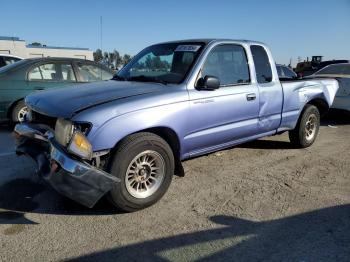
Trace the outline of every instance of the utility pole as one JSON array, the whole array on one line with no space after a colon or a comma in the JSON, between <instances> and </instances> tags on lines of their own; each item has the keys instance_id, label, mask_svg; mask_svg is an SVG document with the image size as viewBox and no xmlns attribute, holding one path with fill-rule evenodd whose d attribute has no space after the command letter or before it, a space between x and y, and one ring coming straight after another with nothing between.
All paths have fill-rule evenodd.
<instances>
[{"instance_id":1,"label":"utility pole","mask_svg":"<svg viewBox=\"0 0 350 262\"><path fill-rule=\"evenodd\" d=\"M103 55L103 44L102 39L103 39L102 24L102 16L100 16L100 48Z\"/></svg>"},{"instance_id":2,"label":"utility pole","mask_svg":"<svg viewBox=\"0 0 350 262\"><path fill-rule=\"evenodd\" d=\"M102 16L100 16L100 47L102 55L102 64L103 62L104 57L103 50L103 40L102 42L103 38L102 25ZM100 71L101 81L102 79L102 68Z\"/></svg>"}]
</instances>

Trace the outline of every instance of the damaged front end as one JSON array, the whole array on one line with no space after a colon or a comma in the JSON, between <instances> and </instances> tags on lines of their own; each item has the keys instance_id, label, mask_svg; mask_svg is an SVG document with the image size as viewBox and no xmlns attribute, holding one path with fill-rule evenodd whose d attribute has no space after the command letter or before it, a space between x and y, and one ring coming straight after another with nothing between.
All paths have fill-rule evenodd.
<instances>
[{"instance_id":1,"label":"damaged front end","mask_svg":"<svg viewBox=\"0 0 350 262\"><path fill-rule=\"evenodd\" d=\"M14 131L17 142L16 154L21 155L28 155L35 160L38 166L38 171L41 175L56 191L89 208L93 207L100 198L112 189L113 185L121 181L119 179L104 171L69 153L66 148L59 144L55 138L55 132L48 126L39 124L27 123L21 123L16 125Z\"/></svg>"}]
</instances>

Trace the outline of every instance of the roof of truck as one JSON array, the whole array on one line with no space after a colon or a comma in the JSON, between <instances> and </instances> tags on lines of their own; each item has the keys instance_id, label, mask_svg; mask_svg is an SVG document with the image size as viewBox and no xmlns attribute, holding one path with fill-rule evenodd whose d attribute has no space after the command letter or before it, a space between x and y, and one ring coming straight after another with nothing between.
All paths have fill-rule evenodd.
<instances>
[{"instance_id":1,"label":"roof of truck","mask_svg":"<svg viewBox=\"0 0 350 262\"><path fill-rule=\"evenodd\" d=\"M167 43L192 42L202 42L206 44L213 42L228 42L226 41L233 42L242 42L250 44L261 44L265 45L264 43L257 41L242 39L234 39L216 38L199 38L195 39L187 39L170 41L162 42L162 44Z\"/></svg>"}]
</instances>

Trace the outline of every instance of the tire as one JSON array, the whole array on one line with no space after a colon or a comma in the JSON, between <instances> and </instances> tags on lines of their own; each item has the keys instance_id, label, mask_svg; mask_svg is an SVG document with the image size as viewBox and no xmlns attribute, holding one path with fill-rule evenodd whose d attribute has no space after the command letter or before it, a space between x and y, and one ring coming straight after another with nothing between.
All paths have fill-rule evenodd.
<instances>
[{"instance_id":1,"label":"tire","mask_svg":"<svg viewBox=\"0 0 350 262\"><path fill-rule=\"evenodd\" d=\"M298 121L297 125L294 130L289 131L289 138L291 143L298 148L305 148L311 146L314 142L318 134L320 123L320 114L318 110L315 106L307 104L304 109Z\"/></svg>"},{"instance_id":2,"label":"tire","mask_svg":"<svg viewBox=\"0 0 350 262\"><path fill-rule=\"evenodd\" d=\"M20 122L24 120L24 113L27 112L27 108L24 102L24 100L21 100L17 102L13 108L12 112L11 113L11 121L15 123Z\"/></svg>"},{"instance_id":3,"label":"tire","mask_svg":"<svg viewBox=\"0 0 350 262\"><path fill-rule=\"evenodd\" d=\"M122 181L116 184L108 194L108 198L112 204L122 211L131 212L145 208L154 204L165 194L171 183L174 172L175 165L173 152L167 142L160 137L151 133L143 132L131 135L124 139L118 147L110 164L110 173L118 178ZM137 164L137 159L145 162Z\"/></svg>"}]
</instances>

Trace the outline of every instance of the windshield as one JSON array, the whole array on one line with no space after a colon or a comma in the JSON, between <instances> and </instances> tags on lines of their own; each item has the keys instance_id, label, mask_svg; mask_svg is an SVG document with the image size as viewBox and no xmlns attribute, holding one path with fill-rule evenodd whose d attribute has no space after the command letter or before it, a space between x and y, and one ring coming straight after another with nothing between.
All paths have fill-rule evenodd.
<instances>
[{"instance_id":1,"label":"windshield","mask_svg":"<svg viewBox=\"0 0 350 262\"><path fill-rule=\"evenodd\" d=\"M145 49L138 54L122 69L115 75L113 79L118 80L124 80L146 82L160 82L165 84L169 83L173 83L177 84L183 81L192 67L203 47L205 43L195 42L180 42L178 43L170 43L154 45Z\"/></svg>"},{"instance_id":2,"label":"windshield","mask_svg":"<svg viewBox=\"0 0 350 262\"><path fill-rule=\"evenodd\" d=\"M335 74L340 75L350 75L350 64L333 64L335 65L330 65L322 69L315 73L315 75Z\"/></svg>"},{"instance_id":3,"label":"windshield","mask_svg":"<svg viewBox=\"0 0 350 262\"><path fill-rule=\"evenodd\" d=\"M27 63L27 60L20 60L16 62L2 67L0 69L0 73L6 72L13 69L14 68L16 68L22 65Z\"/></svg>"}]
</instances>

